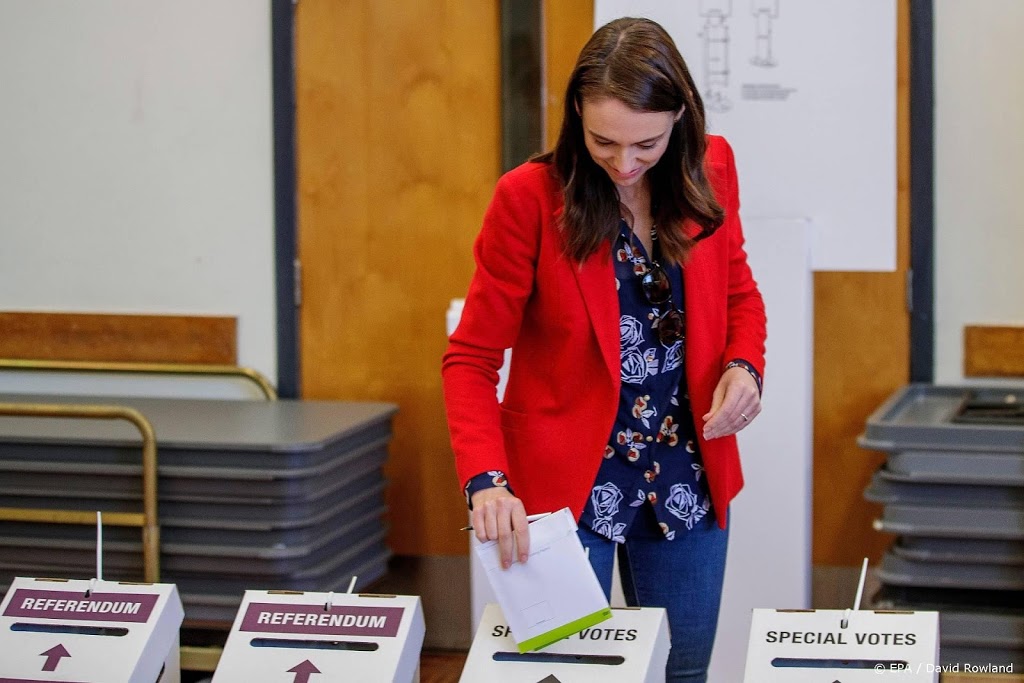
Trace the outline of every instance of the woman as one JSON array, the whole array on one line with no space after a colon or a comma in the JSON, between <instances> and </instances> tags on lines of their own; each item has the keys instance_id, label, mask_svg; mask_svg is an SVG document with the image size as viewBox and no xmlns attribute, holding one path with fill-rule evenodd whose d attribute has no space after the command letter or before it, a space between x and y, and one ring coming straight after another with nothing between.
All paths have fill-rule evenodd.
<instances>
[{"instance_id":1,"label":"woman","mask_svg":"<svg viewBox=\"0 0 1024 683\"><path fill-rule=\"evenodd\" d=\"M526 515L569 507L579 519L580 534L605 593L610 593L613 553L619 548L625 594L630 603L667 608L673 644L667 670L667 681L705 681L716 626L726 551L728 504L743 484L735 435L759 414L765 333L764 306L743 252L735 165L730 147L722 138L705 135L703 105L684 62L669 35L652 20L619 19L599 29L582 50L567 87L563 125L554 150L505 174L499 182L474 249L477 265L460 322L442 362L446 405L459 476L473 512L473 524L479 540L498 539L504 566L529 557ZM496 399L497 373L507 347L513 348L506 395L500 406Z\"/></svg>"}]
</instances>

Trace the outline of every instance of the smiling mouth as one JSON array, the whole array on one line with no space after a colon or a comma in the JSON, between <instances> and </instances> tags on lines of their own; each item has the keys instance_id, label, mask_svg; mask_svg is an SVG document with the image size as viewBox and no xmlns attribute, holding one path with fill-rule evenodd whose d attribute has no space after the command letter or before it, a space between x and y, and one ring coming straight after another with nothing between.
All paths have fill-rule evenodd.
<instances>
[{"instance_id":1,"label":"smiling mouth","mask_svg":"<svg viewBox=\"0 0 1024 683\"><path fill-rule=\"evenodd\" d=\"M642 170L638 168L628 173L622 173L616 170L615 173L616 177L623 179L628 179L634 177Z\"/></svg>"}]
</instances>

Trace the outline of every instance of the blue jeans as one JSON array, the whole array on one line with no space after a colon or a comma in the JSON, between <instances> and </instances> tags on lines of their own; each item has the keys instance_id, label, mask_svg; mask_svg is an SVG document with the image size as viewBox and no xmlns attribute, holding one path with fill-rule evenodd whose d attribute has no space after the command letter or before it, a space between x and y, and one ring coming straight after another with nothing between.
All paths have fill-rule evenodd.
<instances>
[{"instance_id":1,"label":"blue jeans","mask_svg":"<svg viewBox=\"0 0 1024 683\"><path fill-rule=\"evenodd\" d=\"M705 683L716 631L725 565L728 531L718 528L715 515L708 515L692 529L670 541L652 535L640 537L627 534L626 543L618 546L620 571L625 599L630 606L662 607L667 610L672 645L666 669L666 683ZM589 548L589 559L606 595L610 597L614 556L617 544L587 528L580 527L578 533L585 548Z\"/></svg>"}]
</instances>

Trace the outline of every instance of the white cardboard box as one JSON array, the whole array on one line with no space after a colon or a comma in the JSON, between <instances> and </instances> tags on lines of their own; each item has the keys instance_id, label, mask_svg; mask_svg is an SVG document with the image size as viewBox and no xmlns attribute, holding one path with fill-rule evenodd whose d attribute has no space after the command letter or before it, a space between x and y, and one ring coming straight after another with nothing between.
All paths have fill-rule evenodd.
<instances>
[{"instance_id":1,"label":"white cardboard box","mask_svg":"<svg viewBox=\"0 0 1024 683\"><path fill-rule=\"evenodd\" d=\"M184 614L176 586L169 584L144 584L103 581L15 578L0 608L0 680L9 681L97 683L178 683L180 679L178 637Z\"/></svg>"},{"instance_id":2,"label":"white cardboard box","mask_svg":"<svg viewBox=\"0 0 1024 683\"><path fill-rule=\"evenodd\" d=\"M664 683L666 663L670 646L669 631L665 610L660 608L613 608L611 619L548 646L540 651L520 654L499 606L493 603L486 606L460 681L468 683Z\"/></svg>"},{"instance_id":3,"label":"white cardboard box","mask_svg":"<svg viewBox=\"0 0 1024 683\"><path fill-rule=\"evenodd\" d=\"M755 609L753 613L744 683L816 683L838 681L842 683L881 683L901 681L938 683L939 677L939 621L937 612L842 610L789 610Z\"/></svg>"},{"instance_id":4,"label":"white cardboard box","mask_svg":"<svg viewBox=\"0 0 1024 683\"><path fill-rule=\"evenodd\" d=\"M213 679L215 683L247 683L264 680L300 683L343 680L365 683L414 683L419 681L419 661L425 629L420 597L383 595L248 590L244 597Z\"/></svg>"}]
</instances>

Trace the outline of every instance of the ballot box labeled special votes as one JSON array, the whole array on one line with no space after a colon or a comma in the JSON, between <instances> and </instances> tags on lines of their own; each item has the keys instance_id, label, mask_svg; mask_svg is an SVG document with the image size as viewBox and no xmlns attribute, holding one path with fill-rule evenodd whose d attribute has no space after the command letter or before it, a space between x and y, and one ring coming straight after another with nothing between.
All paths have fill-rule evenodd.
<instances>
[{"instance_id":1,"label":"ballot box labeled special votes","mask_svg":"<svg viewBox=\"0 0 1024 683\"><path fill-rule=\"evenodd\" d=\"M937 683L939 679L939 624L937 612L916 611L828 610L790 610L754 609L753 614L744 683L881 683L891 682Z\"/></svg>"},{"instance_id":2,"label":"ballot box labeled special votes","mask_svg":"<svg viewBox=\"0 0 1024 683\"><path fill-rule=\"evenodd\" d=\"M169 584L136 584L105 581L15 578L0 608L0 681L15 683L155 683L177 683L180 679L178 635L183 618L183 609L176 587Z\"/></svg>"},{"instance_id":3,"label":"ballot box labeled special votes","mask_svg":"<svg viewBox=\"0 0 1024 683\"><path fill-rule=\"evenodd\" d=\"M365 683L411 683L419 681L419 661L425 629L420 599L414 596L248 590L244 597L213 679L214 683L250 683L254 681L289 683L315 683L319 681L359 681Z\"/></svg>"},{"instance_id":4,"label":"ballot box labeled special votes","mask_svg":"<svg viewBox=\"0 0 1024 683\"><path fill-rule=\"evenodd\" d=\"M486 606L461 677L461 683L635 683L663 683L670 644L667 618L664 608L613 608L611 618L536 651L520 653L499 605L492 603Z\"/></svg>"}]
</instances>

